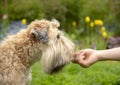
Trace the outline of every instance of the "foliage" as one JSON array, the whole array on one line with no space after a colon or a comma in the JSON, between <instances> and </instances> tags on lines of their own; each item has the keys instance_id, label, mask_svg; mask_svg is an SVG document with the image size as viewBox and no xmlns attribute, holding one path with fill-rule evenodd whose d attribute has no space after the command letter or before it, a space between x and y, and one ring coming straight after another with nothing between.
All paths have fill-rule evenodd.
<instances>
[{"instance_id":1,"label":"foliage","mask_svg":"<svg viewBox=\"0 0 120 85\"><path fill-rule=\"evenodd\" d=\"M41 0L42 9L45 14L45 18L49 19L54 18L60 19L64 18L65 9L63 8L60 1L54 0L49 1L51 0L43 0L45 1ZM49 4L50 3L52 4ZM62 16L62 17L61 18L61 16Z\"/></svg>"},{"instance_id":2,"label":"foliage","mask_svg":"<svg viewBox=\"0 0 120 85\"><path fill-rule=\"evenodd\" d=\"M84 17L88 15L92 18L95 19L102 18L100 19L105 19L109 10L108 9L108 5L107 5L109 0L104 0L102 3L101 0L93 0L92 2L89 0L84 3L86 4L83 4L83 10L79 11L82 12L80 14L81 16L79 17Z\"/></svg>"},{"instance_id":3,"label":"foliage","mask_svg":"<svg viewBox=\"0 0 120 85\"><path fill-rule=\"evenodd\" d=\"M108 23L111 27L110 23L111 24L116 28L114 28L115 32L115 36L120 36L120 28L119 30L120 26L120 9L119 11L120 7L120 0L110 0L110 4L109 2L110 8L110 14L108 18L105 20L107 20L110 22ZM113 27L112 26L112 28L113 28Z\"/></svg>"},{"instance_id":4,"label":"foliage","mask_svg":"<svg viewBox=\"0 0 120 85\"><path fill-rule=\"evenodd\" d=\"M110 4L110 10L111 8L110 13L112 13L115 17L115 18L119 24L120 22L120 18L119 20L120 16L120 9L119 11L120 5L120 0L110 0L109 6Z\"/></svg>"},{"instance_id":5,"label":"foliage","mask_svg":"<svg viewBox=\"0 0 120 85\"><path fill-rule=\"evenodd\" d=\"M0 3L0 10L1 10L0 14L1 18L3 14L7 12L4 10L8 9L7 10L9 16L9 20L20 20L24 18L26 18L29 22L34 20L35 19L46 18L48 19L55 18L59 20L61 24L61 28L67 32L70 32L71 30L71 25L74 20L80 28L85 26L84 19L86 16L90 16L93 19L97 19L99 18L103 20L109 28L111 31L111 25L113 26L120 25L115 23L119 23L119 17L120 13L119 8L120 1L118 0L105 0L101 2L101 0L91 0L93 1L87 0L27 0L29 1L21 0L17 0L17 2L14 0L6 0L2 0L2 3ZM78 28L79 30L77 31L82 31ZM5 1L6 1L8 2L6 3ZM7 4L7 6L4 5Z\"/></svg>"},{"instance_id":6,"label":"foliage","mask_svg":"<svg viewBox=\"0 0 120 85\"><path fill-rule=\"evenodd\" d=\"M66 32L70 32L72 30L68 28L72 27L71 26L72 21L74 21L78 23L79 19L79 10L78 10L80 7L80 1L78 0L72 0L74 1L66 0L58 0L60 1L54 0L45 0L43 1L41 0L42 5L42 9L45 14L45 18L52 19L50 18L55 18L59 20L61 24L61 28L65 30ZM49 4L50 3L52 4Z\"/></svg>"},{"instance_id":7,"label":"foliage","mask_svg":"<svg viewBox=\"0 0 120 85\"><path fill-rule=\"evenodd\" d=\"M11 3L8 4L8 9L9 19L12 20L20 20L24 18L25 18L29 21L31 21L35 19L39 19L39 18L43 17L44 14L43 13L41 10L41 5L39 0L32 0L24 1L26 0L21 0L15 1L17 0L11 0Z\"/></svg>"},{"instance_id":8,"label":"foliage","mask_svg":"<svg viewBox=\"0 0 120 85\"><path fill-rule=\"evenodd\" d=\"M3 9L2 5L3 7L3 3L0 3L0 12L1 10L0 17L2 18ZM2 20L3 19L0 19L0 23Z\"/></svg>"},{"instance_id":9,"label":"foliage","mask_svg":"<svg viewBox=\"0 0 120 85\"><path fill-rule=\"evenodd\" d=\"M1 2L0 4L0 8L2 11L0 14L6 12L8 12L9 17L9 21L16 20L21 20L25 19L27 23L34 20L35 19L46 18L48 19L55 18L59 20L61 25L60 28L69 34L70 37L75 41L84 42L82 41L84 38L88 38L89 39L85 39L90 41L89 36L87 31L91 31L90 32L89 34L94 34L93 39L96 35L100 34L98 37L101 37L100 31L100 29L96 29L101 27L97 27L93 26L95 25L94 21L104 21L104 26L105 26L107 31L109 31L112 29L119 28L119 26L117 26L116 22L119 22L115 19L119 18L118 13L119 15L119 9L118 12L113 13L112 10L115 9L117 10L119 7L119 0L116 0L115 2L112 0L109 3L109 0L105 0L101 2L101 0L92 0L94 1L86 0L58 0L60 1L54 0L27 0L29 1L22 0L18 0L17 2L14 0L3 0L2 4ZM87 24L85 21L85 17L88 16L90 17L90 20ZM104 32L103 36L107 36L108 35ZM5 3L6 5L5 7L4 5L2 9L2 7ZM9 1L6 4L5 2L5 1ZM7 11L4 11L4 9L7 9ZM90 28L96 28L95 30ZM118 29L117 32L119 33ZM92 26L94 27L89 27ZM88 29L89 28L91 29Z\"/></svg>"},{"instance_id":10,"label":"foliage","mask_svg":"<svg viewBox=\"0 0 120 85\"><path fill-rule=\"evenodd\" d=\"M62 3L63 5L66 9L66 13L65 17L67 22L70 23L68 22L72 23L70 22L74 21L78 22L79 20L79 11L81 8L80 3L81 5L81 1L79 0L69 1L71 0L62 0Z\"/></svg>"}]
</instances>

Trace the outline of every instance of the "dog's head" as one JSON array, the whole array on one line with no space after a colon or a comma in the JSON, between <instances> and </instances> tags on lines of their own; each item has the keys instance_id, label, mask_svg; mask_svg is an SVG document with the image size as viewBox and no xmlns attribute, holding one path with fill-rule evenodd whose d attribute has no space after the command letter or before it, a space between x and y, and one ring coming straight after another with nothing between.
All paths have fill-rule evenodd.
<instances>
[{"instance_id":1,"label":"dog's head","mask_svg":"<svg viewBox=\"0 0 120 85\"><path fill-rule=\"evenodd\" d=\"M34 40L38 40L37 41L42 43L42 49L41 47L42 52L41 63L42 61L42 66L45 72L50 74L56 72L57 72L65 65L71 61L71 57L74 51L74 44L65 36L63 32L58 29L58 28L60 25L60 23L56 20L54 19L50 21L46 20L42 19L44 20L37 20L33 22L29 25L30 31L30 35Z\"/></svg>"}]
</instances>

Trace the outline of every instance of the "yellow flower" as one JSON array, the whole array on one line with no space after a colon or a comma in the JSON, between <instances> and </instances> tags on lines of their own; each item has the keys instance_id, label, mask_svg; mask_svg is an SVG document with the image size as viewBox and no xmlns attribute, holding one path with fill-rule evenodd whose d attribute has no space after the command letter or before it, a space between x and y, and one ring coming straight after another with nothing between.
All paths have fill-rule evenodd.
<instances>
[{"instance_id":1,"label":"yellow flower","mask_svg":"<svg viewBox=\"0 0 120 85\"><path fill-rule=\"evenodd\" d=\"M99 21L97 20L94 21L95 25L98 25Z\"/></svg>"},{"instance_id":2,"label":"yellow flower","mask_svg":"<svg viewBox=\"0 0 120 85\"><path fill-rule=\"evenodd\" d=\"M88 16L85 17L85 22L88 22L86 23L90 22L90 17Z\"/></svg>"},{"instance_id":3,"label":"yellow flower","mask_svg":"<svg viewBox=\"0 0 120 85\"><path fill-rule=\"evenodd\" d=\"M93 28L94 26L94 22L90 22L90 27Z\"/></svg>"},{"instance_id":4,"label":"yellow flower","mask_svg":"<svg viewBox=\"0 0 120 85\"><path fill-rule=\"evenodd\" d=\"M107 38L107 32L105 31L103 32L102 33L103 38Z\"/></svg>"},{"instance_id":5,"label":"yellow flower","mask_svg":"<svg viewBox=\"0 0 120 85\"><path fill-rule=\"evenodd\" d=\"M76 27L75 26L77 25L75 21L73 21L72 24L72 26Z\"/></svg>"},{"instance_id":6,"label":"yellow flower","mask_svg":"<svg viewBox=\"0 0 120 85\"><path fill-rule=\"evenodd\" d=\"M95 25L102 26L103 25L103 21L99 19L100 20L96 20L94 21Z\"/></svg>"},{"instance_id":7,"label":"yellow flower","mask_svg":"<svg viewBox=\"0 0 120 85\"><path fill-rule=\"evenodd\" d=\"M103 26L102 28L101 26L101 32L105 32L106 30L107 29Z\"/></svg>"},{"instance_id":8,"label":"yellow flower","mask_svg":"<svg viewBox=\"0 0 120 85\"><path fill-rule=\"evenodd\" d=\"M103 25L103 21L99 19L98 21L98 25L102 26Z\"/></svg>"},{"instance_id":9,"label":"yellow flower","mask_svg":"<svg viewBox=\"0 0 120 85\"><path fill-rule=\"evenodd\" d=\"M27 21L26 19L22 19L22 24L25 25Z\"/></svg>"}]
</instances>

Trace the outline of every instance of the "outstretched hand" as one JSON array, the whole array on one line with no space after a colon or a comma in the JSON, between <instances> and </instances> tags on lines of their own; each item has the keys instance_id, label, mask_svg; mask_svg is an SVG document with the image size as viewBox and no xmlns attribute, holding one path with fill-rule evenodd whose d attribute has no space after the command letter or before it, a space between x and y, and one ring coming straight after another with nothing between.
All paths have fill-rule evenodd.
<instances>
[{"instance_id":1,"label":"outstretched hand","mask_svg":"<svg viewBox=\"0 0 120 85\"><path fill-rule=\"evenodd\" d=\"M78 52L75 53L72 60L73 63L76 63L82 66L83 67L88 67L98 61L97 51L92 49L85 49L83 50L82 50Z\"/></svg>"}]
</instances>

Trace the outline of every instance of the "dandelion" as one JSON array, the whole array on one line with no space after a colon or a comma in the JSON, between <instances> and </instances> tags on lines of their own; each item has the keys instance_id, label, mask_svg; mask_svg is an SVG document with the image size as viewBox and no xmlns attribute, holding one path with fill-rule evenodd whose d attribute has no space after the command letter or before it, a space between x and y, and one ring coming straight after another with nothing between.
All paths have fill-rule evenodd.
<instances>
[{"instance_id":1,"label":"dandelion","mask_svg":"<svg viewBox=\"0 0 120 85\"><path fill-rule=\"evenodd\" d=\"M27 21L26 19L22 19L22 24L25 25Z\"/></svg>"},{"instance_id":2,"label":"dandelion","mask_svg":"<svg viewBox=\"0 0 120 85\"><path fill-rule=\"evenodd\" d=\"M94 22L90 22L90 27L93 28L94 26Z\"/></svg>"},{"instance_id":3,"label":"dandelion","mask_svg":"<svg viewBox=\"0 0 120 85\"><path fill-rule=\"evenodd\" d=\"M86 23L90 22L90 17L88 16L85 17L85 22L88 22Z\"/></svg>"},{"instance_id":4,"label":"dandelion","mask_svg":"<svg viewBox=\"0 0 120 85\"><path fill-rule=\"evenodd\" d=\"M76 27L77 23L76 25L76 21L73 21L72 24L72 26Z\"/></svg>"},{"instance_id":5,"label":"dandelion","mask_svg":"<svg viewBox=\"0 0 120 85\"><path fill-rule=\"evenodd\" d=\"M103 26L102 28L101 26L101 32L105 32L106 30L107 29Z\"/></svg>"},{"instance_id":6,"label":"dandelion","mask_svg":"<svg viewBox=\"0 0 120 85\"><path fill-rule=\"evenodd\" d=\"M102 33L103 38L107 38L107 32L105 31L103 32Z\"/></svg>"}]
</instances>

